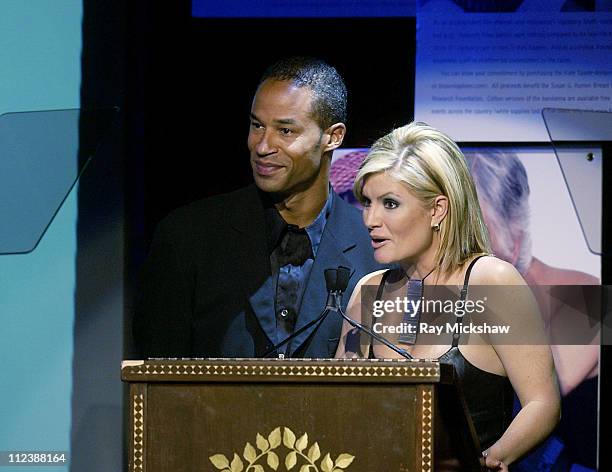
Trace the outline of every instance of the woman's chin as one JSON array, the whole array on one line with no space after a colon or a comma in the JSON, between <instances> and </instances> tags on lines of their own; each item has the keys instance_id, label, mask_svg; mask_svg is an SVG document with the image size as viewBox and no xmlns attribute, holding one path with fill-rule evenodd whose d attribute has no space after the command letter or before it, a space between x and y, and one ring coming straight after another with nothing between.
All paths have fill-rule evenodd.
<instances>
[{"instance_id":1,"label":"woman's chin","mask_svg":"<svg viewBox=\"0 0 612 472\"><path fill-rule=\"evenodd\" d=\"M377 250L379 251L375 251L374 256L375 260L380 264L389 264L395 262L395 259L391 258L389 254L385 254L383 251Z\"/></svg>"}]
</instances>

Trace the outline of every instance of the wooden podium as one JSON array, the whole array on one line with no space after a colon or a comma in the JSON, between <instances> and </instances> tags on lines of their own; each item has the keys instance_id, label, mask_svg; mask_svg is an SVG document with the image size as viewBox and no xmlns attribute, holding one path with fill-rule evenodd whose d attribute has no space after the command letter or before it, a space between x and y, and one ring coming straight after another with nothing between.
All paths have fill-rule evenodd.
<instances>
[{"instance_id":1,"label":"wooden podium","mask_svg":"<svg viewBox=\"0 0 612 472\"><path fill-rule=\"evenodd\" d=\"M260 472L293 470L297 472L409 472L482 470L478 459L480 450L470 421L466 417L464 403L454 385L452 366L430 361L347 359L203 359L199 360L170 360L124 361L122 365L122 380L129 382L129 472L175 472L190 471Z\"/></svg>"}]
</instances>

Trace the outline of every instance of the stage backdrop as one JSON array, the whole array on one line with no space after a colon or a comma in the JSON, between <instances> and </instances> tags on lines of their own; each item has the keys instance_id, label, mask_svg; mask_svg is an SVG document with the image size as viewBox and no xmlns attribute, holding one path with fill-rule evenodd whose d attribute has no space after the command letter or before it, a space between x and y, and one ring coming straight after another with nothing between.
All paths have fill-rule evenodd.
<instances>
[{"instance_id":1,"label":"stage backdrop","mask_svg":"<svg viewBox=\"0 0 612 472\"><path fill-rule=\"evenodd\" d=\"M70 461L52 470L97 472L122 469L122 386L119 375L123 341L123 237L122 153L118 120L101 141L93 159L54 217L38 246L31 253L0 256L0 372L0 438L1 470L9 472L26 470L21 466L6 465L6 451L67 451ZM0 113L106 107L121 104L113 88L123 73L115 31L121 31L119 9L105 4L96 11L92 2L75 0L40 0L34 1L4 0L0 9ZM59 181L55 169L45 169L36 176L45 182ZM5 221L0 201L0 226L11 229L13 221ZM49 467L27 467L32 471L49 471ZM0 136L0 161L7 158L1 150L4 141ZM39 188L34 184L29 192L36 195ZM27 211L27 196L20 205ZM103 62L115 52L114 60ZM77 153L72 158L76 169ZM16 157L16 167L22 162Z\"/></svg>"},{"instance_id":2,"label":"stage backdrop","mask_svg":"<svg viewBox=\"0 0 612 472\"><path fill-rule=\"evenodd\" d=\"M548 135L541 117L542 107L612 111L612 64L609 59L612 52L612 4L607 1L539 0L472 1L457 0L422 0L417 11L417 50L415 118L447 131L458 141L499 141L522 142L548 141Z\"/></svg>"},{"instance_id":3,"label":"stage backdrop","mask_svg":"<svg viewBox=\"0 0 612 472\"><path fill-rule=\"evenodd\" d=\"M68 452L70 444L74 301L76 278L75 258L76 252L77 189L75 187L70 194L36 250L26 255L0 256L0 317L2 324L0 339L0 419L0 451L54 450ZM20 111L79 108L81 71L80 60L82 42L81 27L83 8L79 0L44 0L33 2L3 1L0 16L0 65L2 72L0 83L0 113ZM5 472L24 471L23 467L2 467ZM49 467L28 467L29 472L48 471ZM0 212L0 225L12 224L3 220ZM67 465L53 470L69 470Z\"/></svg>"}]
</instances>

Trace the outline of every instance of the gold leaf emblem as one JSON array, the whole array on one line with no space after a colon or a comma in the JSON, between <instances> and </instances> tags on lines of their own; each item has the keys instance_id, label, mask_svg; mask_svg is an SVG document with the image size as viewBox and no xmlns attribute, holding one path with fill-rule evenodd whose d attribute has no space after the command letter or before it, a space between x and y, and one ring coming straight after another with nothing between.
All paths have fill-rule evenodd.
<instances>
[{"instance_id":1,"label":"gold leaf emblem","mask_svg":"<svg viewBox=\"0 0 612 472\"><path fill-rule=\"evenodd\" d=\"M313 462L319 459L320 457L320 450L317 442L315 442L311 447L308 452L308 457L311 462Z\"/></svg>"},{"instance_id":2,"label":"gold leaf emblem","mask_svg":"<svg viewBox=\"0 0 612 472\"><path fill-rule=\"evenodd\" d=\"M218 454L211 456L209 459L217 469L221 470L228 469L229 467L229 462L227 458L222 454Z\"/></svg>"},{"instance_id":3,"label":"gold leaf emblem","mask_svg":"<svg viewBox=\"0 0 612 472\"><path fill-rule=\"evenodd\" d=\"M271 451L267 453L267 463L270 468L276 471L278 469L279 463L279 459L277 454Z\"/></svg>"},{"instance_id":4,"label":"gold leaf emblem","mask_svg":"<svg viewBox=\"0 0 612 472\"><path fill-rule=\"evenodd\" d=\"M285 459L285 466L287 470L290 470L296 465L297 461L297 455L296 451L292 451L287 454L287 455Z\"/></svg>"},{"instance_id":5,"label":"gold leaf emblem","mask_svg":"<svg viewBox=\"0 0 612 472\"><path fill-rule=\"evenodd\" d=\"M295 447L297 451L302 452L308 444L308 437L307 433L305 433L295 442Z\"/></svg>"},{"instance_id":6,"label":"gold leaf emblem","mask_svg":"<svg viewBox=\"0 0 612 472\"><path fill-rule=\"evenodd\" d=\"M244 468L244 465L242 461L239 456L235 453L232 461L230 464L230 468L231 472L242 472Z\"/></svg>"},{"instance_id":7,"label":"gold leaf emblem","mask_svg":"<svg viewBox=\"0 0 612 472\"><path fill-rule=\"evenodd\" d=\"M294 447L295 442L296 438L294 433L289 428L285 427L284 429L283 440L283 444L288 448L293 449Z\"/></svg>"},{"instance_id":8,"label":"gold leaf emblem","mask_svg":"<svg viewBox=\"0 0 612 472\"><path fill-rule=\"evenodd\" d=\"M277 448L281 443L281 431L280 433L281 428L277 427L272 431L268 437L268 440L270 448L273 449Z\"/></svg>"},{"instance_id":9,"label":"gold leaf emblem","mask_svg":"<svg viewBox=\"0 0 612 472\"><path fill-rule=\"evenodd\" d=\"M238 454L234 452L231 462L224 454L211 455L209 459L215 468L224 472L266 472L265 463L272 471L277 471L281 462L278 451L274 451L282 445L289 450L284 457L283 461L287 472L299 465L299 472L342 472L353 463L355 456L347 453L340 453L334 462L331 458L330 452L326 454L317 466L317 462L321 456L321 451L318 442L313 443L308 449L309 441L306 431L296 440L296 434L288 427L281 427L277 427L268 434L267 438L258 432L255 439L255 448L249 441L245 444L242 456L246 462L246 469L245 464Z\"/></svg>"},{"instance_id":10,"label":"gold leaf emblem","mask_svg":"<svg viewBox=\"0 0 612 472\"><path fill-rule=\"evenodd\" d=\"M256 437L256 444L258 448L262 451L267 450L269 447L269 443L262 435L258 433Z\"/></svg>"},{"instance_id":11,"label":"gold leaf emblem","mask_svg":"<svg viewBox=\"0 0 612 472\"><path fill-rule=\"evenodd\" d=\"M330 455L331 454L327 453L321 463L321 470L324 472L332 472L333 467L333 463L331 460Z\"/></svg>"},{"instance_id":12,"label":"gold leaf emblem","mask_svg":"<svg viewBox=\"0 0 612 472\"><path fill-rule=\"evenodd\" d=\"M248 442L247 442L244 449L243 456L247 461L252 462L254 461L257 454L255 448Z\"/></svg>"},{"instance_id":13,"label":"gold leaf emblem","mask_svg":"<svg viewBox=\"0 0 612 472\"><path fill-rule=\"evenodd\" d=\"M355 457L349 454L344 453L339 455L334 464L334 467L339 468L346 469L353 462L354 458Z\"/></svg>"}]
</instances>

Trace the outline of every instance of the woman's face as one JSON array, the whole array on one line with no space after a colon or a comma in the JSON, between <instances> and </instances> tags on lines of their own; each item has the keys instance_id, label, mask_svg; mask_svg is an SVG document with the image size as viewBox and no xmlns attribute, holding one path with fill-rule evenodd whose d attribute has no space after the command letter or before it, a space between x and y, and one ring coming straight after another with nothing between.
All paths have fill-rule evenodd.
<instances>
[{"instance_id":1,"label":"woman's face","mask_svg":"<svg viewBox=\"0 0 612 472\"><path fill-rule=\"evenodd\" d=\"M365 181L362 192L364 199L363 220L369 231L376 260L381 263L399 262L406 267L432 257L435 252L432 224L433 210L425 208L420 200L412 194L405 184L397 181L384 172L368 176Z\"/></svg>"}]
</instances>

